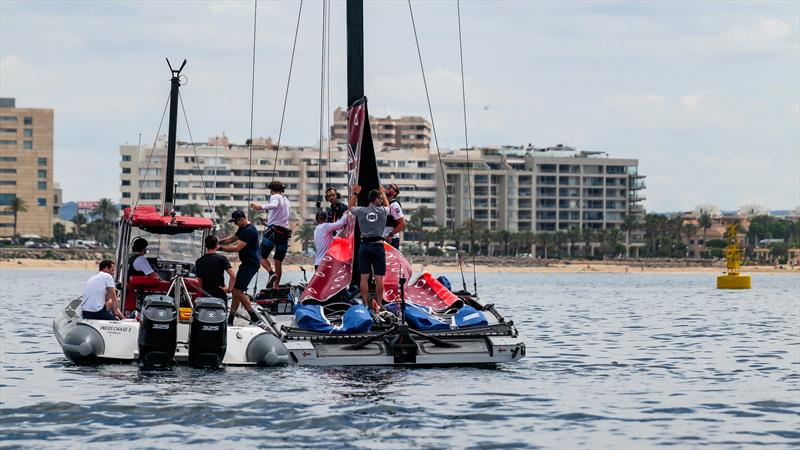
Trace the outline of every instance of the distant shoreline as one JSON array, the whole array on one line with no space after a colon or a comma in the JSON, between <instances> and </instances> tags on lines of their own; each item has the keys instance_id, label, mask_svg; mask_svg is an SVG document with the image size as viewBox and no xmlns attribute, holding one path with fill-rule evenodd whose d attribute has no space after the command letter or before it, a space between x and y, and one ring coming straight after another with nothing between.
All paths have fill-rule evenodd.
<instances>
[{"instance_id":1,"label":"distant shoreline","mask_svg":"<svg viewBox=\"0 0 800 450\"><path fill-rule=\"evenodd\" d=\"M475 271L482 273L642 273L723 273L724 267L681 266L677 264L666 264L656 261L639 262L601 261L575 261L539 263L522 266L518 262L514 264L476 264ZM97 270L97 260L70 260L66 261L43 259L15 258L0 260L0 270L27 269L48 269ZM415 275L426 271L435 274L449 272L457 272L460 268L455 264L444 264L438 261L430 264L412 263L412 270ZM793 268L786 266L744 266L741 271L746 274L751 273L773 273L800 274L800 265ZM301 261L287 261L283 272L300 272L300 266L304 267L310 277L313 264L296 264ZM464 272L472 272L473 268L471 264L464 264ZM497 262L507 263L506 259Z\"/></svg>"}]
</instances>

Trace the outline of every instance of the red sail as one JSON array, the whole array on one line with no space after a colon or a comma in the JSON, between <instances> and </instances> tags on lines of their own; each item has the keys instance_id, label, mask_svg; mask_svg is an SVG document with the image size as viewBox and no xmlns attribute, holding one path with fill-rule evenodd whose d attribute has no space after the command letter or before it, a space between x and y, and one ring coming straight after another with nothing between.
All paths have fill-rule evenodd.
<instances>
[{"instance_id":1,"label":"red sail","mask_svg":"<svg viewBox=\"0 0 800 450\"><path fill-rule=\"evenodd\" d=\"M441 311L453 308L459 308L463 305L463 301L449 290L428 272L424 272L413 284L407 285L405 292L406 301L423 306L430 307L437 311Z\"/></svg>"},{"instance_id":2,"label":"red sail","mask_svg":"<svg viewBox=\"0 0 800 450\"><path fill-rule=\"evenodd\" d=\"M353 235L355 224L355 217L350 217L346 226L338 233L325 256L301 296L301 302L307 300L326 301L348 287L352 278L352 269L354 249ZM365 101L348 108L348 153L349 193L358 181L358 168L361 155L361 147L363 139L366 105Z\"/></svg>"},{"instance_id":3,"label":"red sail","mask_svg":"<svg viewBox=\"0 0 800 450\"><path fill-rule=\"evenodd\" d=\"M399 277L401 272L408 281L412 274L411 265L400 252L389 244L384 242L384 248L386 256L386 272L384 280L384 292L383 299L387 302L391 302L399 299Z\"/></svg>"}]
</instances>

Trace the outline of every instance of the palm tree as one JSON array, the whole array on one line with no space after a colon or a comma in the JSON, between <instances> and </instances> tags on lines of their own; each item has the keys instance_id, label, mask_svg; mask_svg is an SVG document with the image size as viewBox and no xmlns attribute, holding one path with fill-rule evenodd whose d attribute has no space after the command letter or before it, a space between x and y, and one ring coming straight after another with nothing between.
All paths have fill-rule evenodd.
<instances>
[{"instance_id":1,"label":"palm tree","mask_svg":"<svg viewBox=\"0 0 800 450\"><path fill-rule=\"evenodd\" d=\"M14 216L13 231L13 236L17 236L17 230L18 214L22 212L27 212L27 208L23 199L15 196L11 201L9 205L6 209L12 211Z\"/></svg>"},{"instance_id":2,"label":"palm tree","mask_svg":"<svg viewBox=\"0 0 800 450\"><path fill-rule=\"evenodd\" d=\"M589 257L591 250L591 243L595 236L595 232L593 229L586 227L581 230L581 235L584 245L584 257Z\"/></svg>"},{"instance_id":3,"label":"palm tree","mask_svg":"<svg viewBox=\"0 0 800 450\"><path fill-rule=\"evenodd\" d=\"M694 246L690 243L691 241L694 237L697 231L698 227L698 226L690 223L689 224L685 224L683 227L687 240L687 245L688 243L691 250Z\"/></svg>"},{"instance_id":4,"label":"palm tree","mask_svg":"<svg viewBox=\"0 0 800 450\"><path fill-rule=\"evenodd\" d=\"M91 214L104 222L113 223L117 218L118 214L118 210L111 199L105 198L99 199L99 201L97 206L92 210Z\"/></svg>"},{"instance_id":5,"label":"palm tree","mask_svg":"<svg viewBox=\"0 0 800 450\"><path fill-rule=\"evenodd\" d=\"M704 213L699 216L698 221L699 226L703 229L703 245L706 246L706 234L708 229L712 226L712 222L711 217L708 213Z\"/></svg>"},{"instance_id":6,"label":"palm tree","mask_svg":"<svg viewBox=\"0 0 800 450\"><path fill-rule=\"evenodd\" d=\"M74 231L76 238L81 239L83 236L83 227L88 223L86 216L80 213L77 213L72 220L75 226L75 230Z\"/></svg>"},{"instance_id":7,"label":"palm tree","mask_svg":"<svg viewBox=\"0 0 800 450\"><path fill-rule=\"evenodd\" d=\"M410 212L410 217L407 221L407 229L413 233L414 240L417 241L420 251L422 251L422 246L423 236L426 232L425 227L434 216L434 211L424 205L422 205Z\"/></svg>"},{"instance_id":8,"label":"palm tree","mask_svg":"<svg viewBox=\"0 0 800 450\"><path fill-rule=\"evenodd\" d=\"M567 231L568 251L568 256L571 258L573 255L573 250L575 246L576 242L580 241L581 235L581 229L575 226L571 226Z\"/></svg>"},{"instance_id":9,"label":"palm tree","mask_svg":"<svg viewBox=\"0 0 800 450\"><path fill-rule=\"evenodd\" d=\"M203 210L198 203L193 203L187 204L179 208L182 215L187 216L193 217L198 216L202 216Z\"/></svg>"},{"instance_id":10,"label":"palm tree","mask_svg":"<svg viewBox=\"0 0 800 450\"><path fill-rule=\"evenodd\" d=\"M553 234L548 232L545 232L537 234L537 242L542 246L543 250L543 258L546 259L548 258L548 248L550 244L553 240Z\"/></svg>"},{"instance_id":11,"label":"palm tree","mask_svg":"<svg viewBox=\"0 0 800 450\"><path fill-rule=\"evenodd\" d=\"M231 211L232 207L224 204L219 204L214 207L215 212L220 222L224 222L224 221L228 220L230 211Z\"/></svg>"},{"instance_id":12,"label":"palm tree","mask_svg":"<svg viewBox=\"0 0 800 450\"><path fill-rule=\"evenodd\" d=\"M501 229L503 230L499 230L495 233L497 240L503 243L503 255L508 257L509 245L511 241L512 237L511 232L505 229Z\"/></svg>"},{"instance_id":13,"label":"palm tree","mask_svg":"<svg viewBox=\"0 0 800 450\"><path fill-rule=\"evenodd\" d=\"M648 243L648 251L650 256L652 257L656 256L659 240L662 236L663 230L667 219L663 215L652 213L648 213L645 217L645 223L644 227L645 231L645 238Z\"/></svg>"},{"instance_id":14,"label":"palm tree","mask_svg":"<svg viewBox=\"0 0 800 450\"><path fill-rule=\"evenodd\" d=\"M304 252L310 248L310 243L314 241L314 235L315 223L304 223L301 228L300 231L295 238L299 243L300 241Z\"/></svg>"},{"instance_id":15,"label":"palm tree","mask_svg":"<svg viewBox=\"0 0 800 450\"><path fill-rule=\"evenodd\" d=\"M58 243L62 243L66 241L66 228L64 224L59 222L53 223L53 239Z\"/></svg>"},{"instance_id":16,"label":"palm tree","mask_svg":"<svg viewBox=\"0 0 800 450\"><path fill-rule=\"evenodd\" d=\"M625 214L623 219L623 223L621 226L621 230L625 232L625 236L626 258L630 257L630 238L631 232L639 228L639 219L636 215L630 214Z\"/></svg>"}]
</instances>

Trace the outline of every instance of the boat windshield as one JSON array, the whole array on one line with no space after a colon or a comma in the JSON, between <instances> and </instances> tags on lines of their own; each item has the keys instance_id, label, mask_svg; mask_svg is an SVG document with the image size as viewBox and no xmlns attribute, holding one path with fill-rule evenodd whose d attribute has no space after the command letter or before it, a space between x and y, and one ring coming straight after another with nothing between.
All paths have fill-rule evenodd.
<instances>
[{"instance_id":1,"label":"boat windshield","mask_svg":"<svg viewBox=\"0 0 800 450\"><path fill-rule=\"evenodd\" d=\"M134 237L142 237L148 241L147 256L156 258L160 261L166 261L182 263L189 263L193 264L203 253L203 230L196 230L190 233L182 233L173 235L149 233L140 229L134 228L131 232L131 243Z\"/></svg>"}]
</instances>

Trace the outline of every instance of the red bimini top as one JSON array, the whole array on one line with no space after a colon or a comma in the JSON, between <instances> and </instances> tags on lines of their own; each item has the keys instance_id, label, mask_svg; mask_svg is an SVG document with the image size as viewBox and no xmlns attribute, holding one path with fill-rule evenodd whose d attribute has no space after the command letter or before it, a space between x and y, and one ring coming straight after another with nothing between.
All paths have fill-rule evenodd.
<instances>
[{"instance_id":1,"label":"red bimini top","mask_svg":"<svg viewBox=\"0 0 800 450\"><path fill-rule=\"evenodd\" d=\"M125 208L123 212L123 219L129 222L133 226L154 234L170 234L189 233L199 229L207 229L213 227L213 223L210 219L202 217L197 217L165 215L161 215L154 206L138 206L132 212L131 208Z\"/></svg>"}]
</instances>

